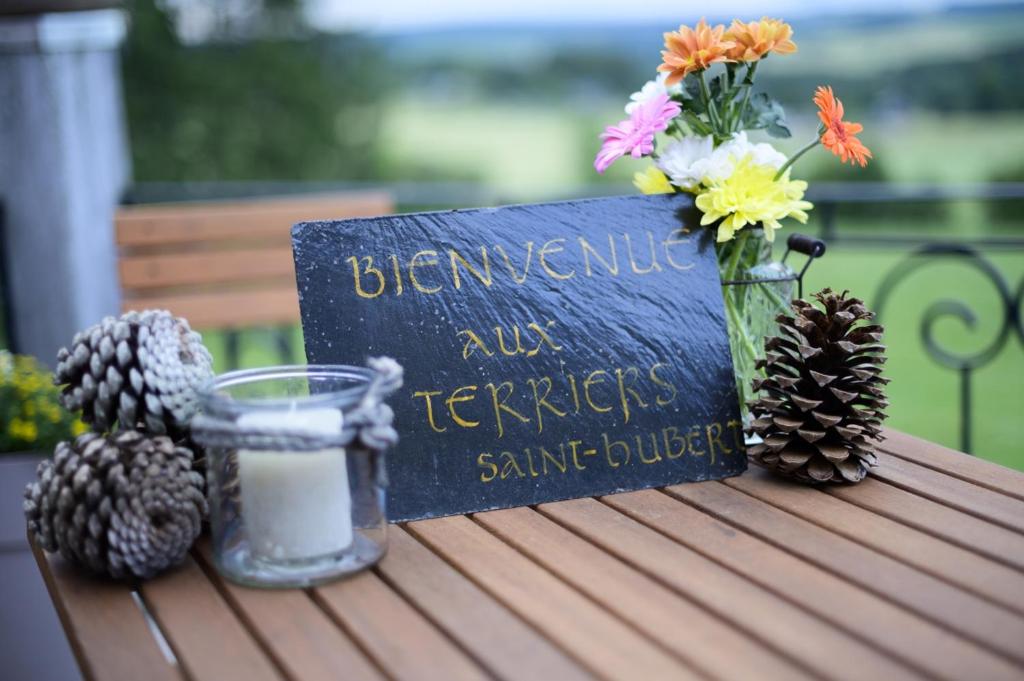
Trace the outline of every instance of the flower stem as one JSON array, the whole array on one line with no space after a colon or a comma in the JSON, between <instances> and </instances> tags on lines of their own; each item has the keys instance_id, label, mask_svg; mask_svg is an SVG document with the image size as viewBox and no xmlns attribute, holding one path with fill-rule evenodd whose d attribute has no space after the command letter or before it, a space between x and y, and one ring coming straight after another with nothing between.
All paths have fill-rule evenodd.
<instances>
[{"instance_id":1,"label":"flower stem","mask_svg":"<svg viewBox=\"0 0 1024 681\"><path fill-rule=\"evenodd\" d=\"M751 363L757 359L757 351L748 333L736 300L732 291L726 289L724 298L726 309L733 332L732 336L739 342L739 349ZM722 283L734 280L741 260L744 253L749 236L749 232L743 231L737 236L727 262Z\"/></svg>"},{"instance_id":2,"label":"flower stem","mask_svg":"<svg viewBox=\"0 0 1024 681\"><path fill-rule=\"evenodd\" d=\"M757 360L757 350L750 336L734 301L730 296L726 296L725 301L725 306L734 330L734 337L738 338L740 342L740 348L752 363Z\"/></svg>"},{"instance_id":3,"label":"flower stem","mask_svg":"<svg viewBox=\"0 0 1024 681\"><path fill-rule=\"evenodd\" d=\"M741 231L733 245L733 249L730 255L725 274L724 281L732 281L735 277L741 255L744 249L749 234L745 231Z\"/></svg>"},{"instance_id":4,"label":"flower stem","mask_svg":"<svg viewBox=\"0 0 1024 681\"><path fill-rule=\"evenodd\" d=\"M716 137L720 137L719 133L721 132L716 109L711 99L710 91L706 80L704 70L698 71L698 76L702 99L714 133Z\"/></svg>"},{"instance_id":5,"label":"flower stem","mask_svg":"<svg viewBox=\"0 0 1024 681\"><path fill-rule=\"evenodd\" d=\"M785 162L774 176L773 180L777 180L802 156L820 143L820 136L816 136L814 140L810 142L798 151Z\"/></svg>"},{"instance_id":6,"label":"flower stem","mask_svg":"<svg viewBox=\"0 0 1024 681\"><path fill-rule=\"evenodd\" d=\"M742 124L743 118L747 109L757 68L760 62L755 60L749 65L741 87L744 88L744 96L737 115L732 122L732 131L738 130Z\"/></svg>"},{"instance_id":7,"label":"flower stem","mask_svg":"<svg viewBox=\"0 0 1024 681\"><path fill-rule=\"evenodd\" d=\"M731 124L735 117L737 104L736 97L740 89L737 77L739 66L739 62L730 62L726 64L726 89L723 99L723 104L724 110L723 117L730 132L735 132L735 126Z\"/></svg>"},{"instance_id":8,"label":"flower stem","mask_svg":"<svg viewBox=\"0 0 1024 681\"><path fill-rule=\"evenodd\" d=\"M693 112L688 110L683 113L684 121L691 129L696 134L702 136L706 136L712 133L711 128L697 117L697 115Z\"/></svg>"}]
</instances>

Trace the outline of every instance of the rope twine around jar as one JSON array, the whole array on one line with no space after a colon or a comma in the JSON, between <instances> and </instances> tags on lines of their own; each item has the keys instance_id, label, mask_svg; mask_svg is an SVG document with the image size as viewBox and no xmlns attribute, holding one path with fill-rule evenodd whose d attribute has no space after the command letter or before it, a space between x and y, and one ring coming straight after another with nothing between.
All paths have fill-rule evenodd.
<instances>
[{"instance_id":1,"label":"rope twine around jar","mask_svg":"<svg viewBox=\"0 0 1024 681\"><path fill-rule=\"evenodd\" d=\"M398 435L392 424L394 415L393 410L382 400L402 386L404 369L397 361L389 357L369 358L367 365L375 373L357 407L345 412L341 430L335 434L311 433L285 429L241 427L234 421L214 417L204 413L197 414L190 422L192 440L205 447L240 449L314 451L327 448L342 447L381 452L397 444Z\"/></svg>"}]
</instances>

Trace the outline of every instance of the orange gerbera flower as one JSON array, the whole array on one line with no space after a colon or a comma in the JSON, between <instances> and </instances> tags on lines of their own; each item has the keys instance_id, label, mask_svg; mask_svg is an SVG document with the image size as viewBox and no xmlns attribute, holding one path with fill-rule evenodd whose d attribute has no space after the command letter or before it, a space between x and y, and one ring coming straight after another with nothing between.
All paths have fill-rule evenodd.
<instances>
[{"instance_id":1,"label":"orange gerbera flower","mask_svg":"<svg viewBox=\"0 0 1024 681\"><path fill-rule=\"evenodd\" d=\"M659 65L658 71L669 73L665 82L668 87L679 82L689 73L706 69L713 63L732 61L726 54L734 45L733 41L723 40L725 29L724 25L711 27L702 18L693 30L687 26L680 26L678 31L664 34L666 50L662 52L663 64Z\"/></svg>"},{"instance_id":2,"label":"orange gerbera flower","mask_svg":"<svg viewBox=\"0 0 1024 681\"><path fill-rule=\"evenodd\" d=\"M790 54L797 51L797 46L792 40L792 29L790 25L778 19L765 17L758 21L746 23L734 19L731 25L724 35L725 40L736 43L728 52L728 57L733 60L750 62L759 60L769 53Z\"/></svg>"},{"instance_id":3,"label":"orange gerbera flower","mask_svg":"<svg viewBox=\"0 0 1024 681\"><path fill-rule=\"evenodd\" d=\"M825 128L821 138L822 144L834 154L840 157L842 162L859 163L862 168L867 165L867 159L872 158L871 151L855 136L864 129L861 124L842 121L844 109L841 101L835 97L831 87L819 86L816 91L814 98L814 102L819 108L818 116Z\"/></svg>"}]
</instances>

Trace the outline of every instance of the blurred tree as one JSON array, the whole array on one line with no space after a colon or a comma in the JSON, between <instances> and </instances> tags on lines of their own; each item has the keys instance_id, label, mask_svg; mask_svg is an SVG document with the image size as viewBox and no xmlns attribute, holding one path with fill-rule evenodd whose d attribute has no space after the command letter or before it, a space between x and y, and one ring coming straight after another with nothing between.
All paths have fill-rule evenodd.
<instances>
[{"instance_id":1,"label":"blurred tree","mask_svg":"<svg viewBox=\"0 0 1024 681\"><path fill-rule=\"evenodd\" d=\"M1014 85L1024 67L1024 48L1012 48L963 59L916 64L905 66L896 64L892 68L869 77L845 75L841 73L804 73L797 75L781 75L767 71L759 78L758 85L769 91L787 106L806 106L815 88L825 82L833 86L849 110L858 111L912 108L942 112L960 111L969 112L1018 111L1024 109L1024 90Z\"/></svg>"},{"instance_id":2,"label":"blurred tree","mask_svg":"<svg viewBox=\"0 0 1024 681\"><path fill-rule=\"evenodd\" d=\"M297 0L247 0L225 4L216 0L193 0L167 5L149 0L129 0L131 27L123 52L124 86L136 180L317 180L374 179L377 175L375 148L383 86L380 53L370 40L355 34L323 34L306 27ZM189 45L182 41L182 33L190 37Z\"/></svg>"}]
</instances>

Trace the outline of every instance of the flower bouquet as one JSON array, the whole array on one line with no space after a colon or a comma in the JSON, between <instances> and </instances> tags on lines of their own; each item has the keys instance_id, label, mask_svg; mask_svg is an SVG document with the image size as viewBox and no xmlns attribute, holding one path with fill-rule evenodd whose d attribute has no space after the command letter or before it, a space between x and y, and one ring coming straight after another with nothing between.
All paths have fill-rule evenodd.
<instances>
[{"instance_id":1,"label":"flower bouquet","mask_svg":"<svg viewBox=\"0 0 1024 681\"><path fill-rule=\"evenodd\" d=\"M735 19L730 26L709 26L703 19L694 26L667 33L658 76L632 95L625 108L628 118L606 128L593 166L600 174L622 156L649 157L655 162L634 176L634 183L644 194L682 192L694 194L701 226L714 229L722 283L781 280L770 275L771 245L785 218L805 223L813 204L803 199L808 183L790 177L794 162L820 144L844 161L865 166L872 154L857 137L863 126L843 120L845 109L829 87L819 87L813 97L820 123L815 138L788 158L770 143L749 140L748 131L779 138L791 137L782 105L764 92L753 92L759 64L772 54L787 55L798 51L789 25L775 18L746 23ZM763 356L763 336L769 331L777 312L788 308L793 287L753 286L725 286L725 302L738 390L745 421L758 359Z\"/></svg>"}]
</instances>

